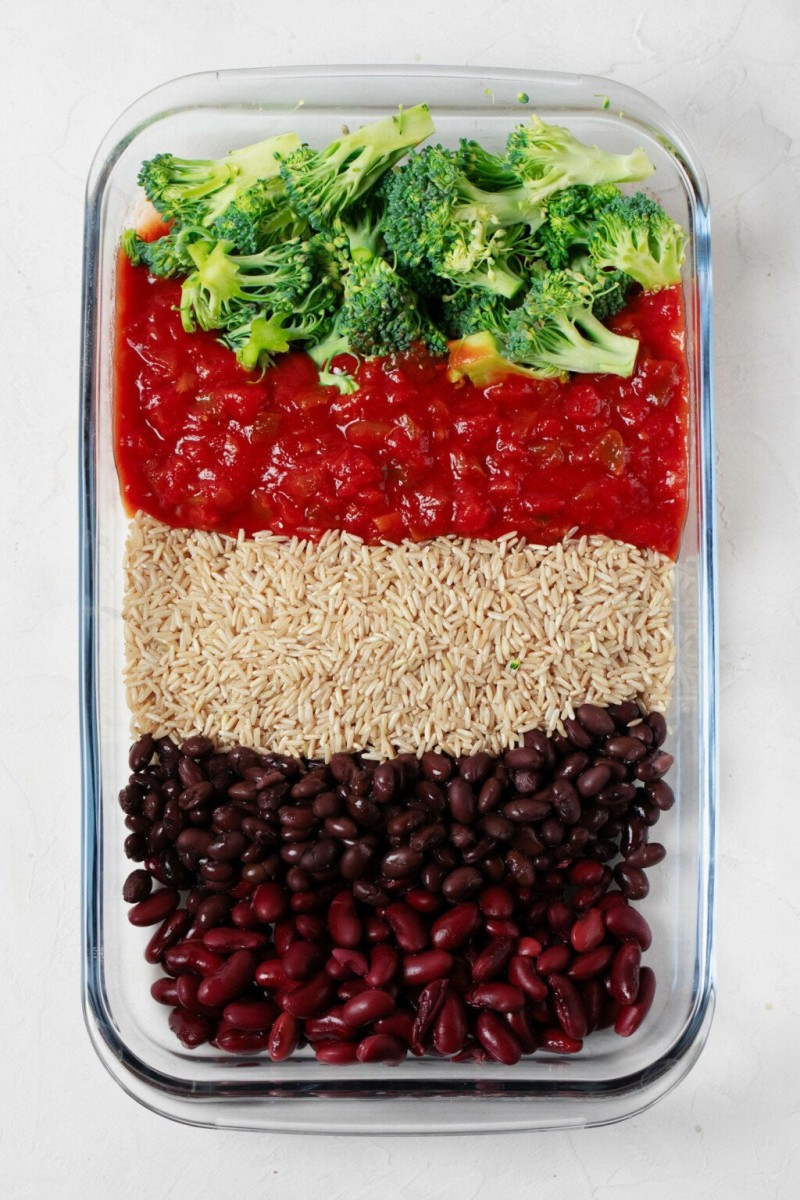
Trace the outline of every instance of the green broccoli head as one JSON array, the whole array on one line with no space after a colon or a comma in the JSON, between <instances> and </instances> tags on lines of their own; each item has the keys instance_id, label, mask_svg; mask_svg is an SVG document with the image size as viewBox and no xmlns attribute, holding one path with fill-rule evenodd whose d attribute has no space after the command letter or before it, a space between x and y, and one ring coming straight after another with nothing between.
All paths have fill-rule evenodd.
<instances>
[{"instance_id":1,"label":"green broccoli head","mask_svg":"<svg viewBox=\"0 0 800 1200\"><path fill-rule=\"evenodd\" d=\"M489 332L499 338L504 338L514 310L504 298L485 290L464 288L458 290L445 298L442 306L444 327L451 338L462 338L481 332Z\"/></svg>"},{"instance_id":2,"label":"green broccoli head","mask_svg":"<svg viewBox=\"0 0 800 1200\"><path fill-rule=\"evenodd\" d=\"M527 124L518 126L507 138L506 157L511 167L528 186L532 200L540 204L553 193L576 184L593 185L640 181L651 175L655 168L641 148L627 155L614 154L580 142L569 130L560 126L547 124L534 114Z\"/></svg>"},{"instance_id":3,"label":"green broccoli head","mask_svg":"<svg viewBox=\"0 0 800 1200\"><path fill-rule=\"evenodd\" d=\"M409 155L407 162L394 172L387 186L387 203L383 226L386 244L395 254L401 266L414 268L426 263L438 275L460 286L483 287L508 297L512 296L524 286L524 280L509 261L505 226L519 226L525 214L515 193L488 193L474 187L459 167L457 154L435 145Z\"/></svg>"},{"instance_id":4,"label":"green broccoli head","mask_svg":"<svg viewBox=\"0 0 800 1200\"><path fill-rule=\"evenodd\" d=\"M594 186L578 184L552 194L546 203L546 220L537 233L539 252L551 269L562 269L568 267L576 254L585 252L601 213L621 194L615 184L602 184Z\"/></svg>"},{"instance_id":5,"label":"green broccoli head","mask_svg":"<svg viewBox=\"0 0 800 1200\"><path fill-rule=\"evenodd\" d=\"M143 239L133 228L124 232L122 239L122 247L133 265L144 265L152 275L161 278L170 278L189 273L194 269L194 262L189 249L192 244L202 240L209 242L207 231L200 226L177 226L168 233L150 241Z\"/></svg>"},{"instance_id":6,"label":"green broccoli head","mask_svg":"<svg viewBox=\"0 0 800 1200\"><path fill-rule=\"evenodd\" d=\"M419 299L408 284L384 258L376 258L364 266L355 263L345 279L343 322L351 349L363 356L383 356L408 350L415 342L422 342L434 353L445 353L446 339L422 310Z\"/></svg>"},{"instance_id":7,"label":"green broccoli head","mask_svg":"<svg viewBox=\"0 0 800 1200\"><path fill-rule=\"evenodd\" d=\"M367 193L392 166L408 151L433 133L433 125L427 105L419 105L413 108L402 110L391 117L367 125L332 142L323 151L316 151L306 145L283 157L280 168L290 201L296 212L318 230L329 228L337 217Z\"/></svg>"},{"instance_id":8,"label":"green broccoli head","mask_svg":"<svg viewBox=\"0 0 800 1200\"><path fill-rule=\"evenodd\" d=\"M304 218L298 216L290 206L283 180L278 176L260 180L234 200L214 223L213 229L219 239L229 241L236 250L245 254L252 254L283 241L309 237L312 231Z\"/></svg>"},{"instance_id":9,"label":"green broccoli head","mask_svg":"<svg viewBox=\"0 0 800 1200\"><path fill-rule=\"evenodd\" d=\"M461 139L456 156L457 165L469 182L481 189L491 192L503 191L509 189L519 189L522 181L504 158L488 151L475 140Z\"/></svg>"},{"instance_id":10,"label":"green broccoli head","mask_svg":"<svg viewBox=\"0 0 800 1200\"><path fill-rule=\"evenodd\" d=\"M677 284L681 281L681 268L684 261L687 239L685 232L656 202L642 192L629 196L620 196L602 213L589 244L589 255L597 271L624 271L648 292Z\"/></svg>"},{"instance_id":11,"label":"green broccoli head","mask_svg":"<svg viewBox=\"0 0 800 1200\"><path fill-rule=\"evenodd\" d=\"M139 173L138 180L155 209L168 219L209 226L225 212L226 208L260 180L278 175L279 157L284 157L301 145L296 135L291 133L269 138L256 144L233 151L220 160L189 160L164 152L144 162Z\"/></svg>"},{"instance_id":12,"label":"green broccoli head","mask_svg":"<svg viewBox=\"0 0 800 1200\"><path fill-rule=\"evenodd\" d=\"M247 319L226 331L220 340L229 348L235 351L237 359L243 367L250 370L259 369L262 373L274 364L276 356L288 352L294 344L314 343L325 337L330 328L331 320L330 312L314 301L313 293L306 308L296 312L271 312L263 310L247 314Z\"/></svg>"},{"instance_id":13,"label":"green broccoli head","mask_svg":"<svg viewBox=\"0 0 800 1200\"><path fill-rule=\"evenodd\" d=\"M205 330L221 328L235 321L237 312L244 306L265 306L275 311L290 311L306 298L315 283L315 272L318 262L317 250L308 240L296 239L267 248L255 255L234 255L228 241L193 243L188 250L196 268L182 284L181 311L184 328L190 332L198 325ZM325 281L332 300L333 286Z\"/></svg>"},{"instance_id":14,"label":"green broccoli head","mask_svg":"<svg viewBox=\"0 0 800 1200\"><path fill-rule=\"evenodd\" d=\"M509 331L504 343L504 352L510 360L535 371L543 377L557 377L569 372L610 374L629 376L633 370L639 343L634 339L614 334L603 325L592 312L594 291L591 282L571 270L559 270L534 277L530 290L509 323Z\"/></svg>"}]
</instances>

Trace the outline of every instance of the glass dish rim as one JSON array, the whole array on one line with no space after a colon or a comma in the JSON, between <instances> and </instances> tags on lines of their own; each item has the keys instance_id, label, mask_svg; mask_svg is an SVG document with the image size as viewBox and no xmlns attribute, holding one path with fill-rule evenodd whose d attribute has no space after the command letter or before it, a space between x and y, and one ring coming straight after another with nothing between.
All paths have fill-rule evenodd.
<instances>
[{"instance_id":1,"label":"glass dish rim","mask_svg":"<svg viewBox=\"0 0 800 1200\"><path fill-rule=\"evenodd\" d=\"M96 681L97 659L97 534L94 406L98 254L104 186L121 152L146 126L183 108L197 109L197 102L165 108L156 102L184 88L223 77L228 80L371 78L447 78L484 81L520 79L551 86L578 85L581 93L576 107L586 112L586 88L608 89L617 99L630 101L627 121L650 132L664 143L681 169L694 206L699 345L698 412L701 430L697 464L700 517L698 624L703 643L699 658L704 687L700 689L700 776L705 792L705 835L698 866L705 867L698 904L703 903L703 921L698 920L698 939L703 932L702 975L694 979L693 1006L677 1040L647 1069L588 1084L577 1081L493 1081L492 1098L524 1098L531 1102L568 1095L598 1105L611 1098L639 1096L636 1105L619 1114L560 1121L559 1126L603 1124L641 1111L674 1087L691 1067L703 1048L714 1008L714 852L716 837L716 724L717 702L716 612L711 297L708 198L705 176L683 131L660 107L635 89L600 76L509 68L392 64L248 68L187 74L167 81L143 94L119 116L102 140L91 165L87 182L83 258L81 377L80 532L80 660L83 829L82 849L83 1011L90 1038L101 1060L126 1091L154 1110L198 1125L215 1122L194 1119L197 1101L237 1097L264 1106L267 1128L282 1128L269 1112L279 1101L291 1104L292 1095L308 1095L308 1084L288 1082L278 1085L233 1085L222 1095L214 1083L176 1079L153 1069L131 1052L116 1032L98 968L102 940L98 937L100 856L102 842ZM370 1103L400 1097L470 1098L468 1081L419 1080L412 1083L380 1076L381 1096L371 1096ZM325 1078L325 1097L365 1095L371 1079ZM530 1128L538 1124L533 1116L519 1127ZM289 1117L285 1128L296 1127Z\"/></svg>"}]
</instances>

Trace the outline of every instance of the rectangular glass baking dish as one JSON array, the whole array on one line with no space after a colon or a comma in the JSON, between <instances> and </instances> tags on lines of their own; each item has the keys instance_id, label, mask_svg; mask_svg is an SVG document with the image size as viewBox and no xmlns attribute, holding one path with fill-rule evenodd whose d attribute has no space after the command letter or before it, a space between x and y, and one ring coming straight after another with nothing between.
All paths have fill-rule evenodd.
<instances>
[{"instance_id":1,"label":"rectangular glass baking dish","mask_svg":"<svg viewBox=\"0 0 800 1200\"><path fill-rule=\"evenodd\" d=\"M684 135L661 109L637 92L602 78L519 70L395 66L264 69L199 74L171 81L140 98L111 128L97 152L88 181L84 253L82 392L81 626L84 904L83 987L87 1028L100 1059L125 1090L154 1111L196 1125L275 1130L388 1133L564 1128L609 1123L640 1112L677 1085L700 1054L711 1022L714 994L712 953L716 768L716 689L711 294L708 197L704 173ZM675 621L677 668L668 747L676 759L670 776L678 801L658 829L669 855L654 873L643 909L655 933L647 960L659 979L655 1004L644 1026L630 1040L596 1032L574 1058L538 1053L511 1067L414 1058L399 1066L325 1066L302 1054L278 1065L263 1057L238 1059L212 1050L186 1052L168 1031L165 1012L149 995L142 933L127 922L120 888L130 866L122 852L124 830L116 796L127 775L128 720L123 684L122 579L127 519L119 495L112 445L112 404L115 258L120 232L132 223L137 202L136 174L142 160L165 149L187 156L209 157L291 128L310 143L324 145L344 121L351 127L421 101L429 103L444 145L466 135L499 149L509 129L531 111L568 126L583 140L624 152L642 144L658 168L651 182L661 201L691 234L684 276L691 408L689 513L677 566Z\"/></svg>"}]
</instances>

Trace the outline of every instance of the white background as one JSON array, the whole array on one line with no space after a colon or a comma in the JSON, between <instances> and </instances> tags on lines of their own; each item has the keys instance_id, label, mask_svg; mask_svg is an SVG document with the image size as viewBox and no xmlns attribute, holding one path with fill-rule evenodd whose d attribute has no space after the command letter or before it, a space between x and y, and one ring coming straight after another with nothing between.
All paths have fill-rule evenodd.
<instances>
[{"instance_id":1,"label":"white background","mask_svg":"<svg viewBox=\"0 0 800 1200\"><path fill-rule=\"evenodd\" d=\"M313 2L309 0L142 0L133 7L116 0L4 0L0 25L0 324L2 544L0 802L0 1194L10 1199L109 1200L261 1196L279 1199L500 1200L507 1198L757 1200L800 1195L800 1037L798 713L798 371L800 21L795 0L559 2ZM136 1106L99 1066L83 1029L79 998L79 790L76 613L79 298L84 181L93 151L113 119L142 92L176 75L214 68L327 61L465 63L590 72L638 87L682 123L708 170L712 192L716 313L722 717L718 929L718 1010L708 1044L692 1074L656 1108L618 1126L566 1134L400 1139L225 1134L177 1126Z\"/></svg>"}]
</instances>

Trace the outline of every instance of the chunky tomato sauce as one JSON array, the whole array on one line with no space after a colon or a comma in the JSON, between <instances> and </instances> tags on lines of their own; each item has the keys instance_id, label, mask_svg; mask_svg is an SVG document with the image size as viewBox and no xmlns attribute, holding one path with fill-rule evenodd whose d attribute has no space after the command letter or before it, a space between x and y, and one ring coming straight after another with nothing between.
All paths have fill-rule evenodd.
<instances>
[{"instance_id":1,"label":"chunky tomato sauce","mask_svg":"<svg viewBox=\"0 0 800 1200\"><path fill-rule=\"evenodd\" d=\"M155 279L120 256L116 396L116 450L123 497L131 512L140 509L171 525L247 534L262 530L316 539L329 527L347 530L370 542L451 534L495 538L512 530L536 543L552 543L571 531L610 536L676 556L686 509L687 477L687 381L683 306L679 288L637 297L610 323L617 332L637 337L641 343L634 375L627 380L609 376L576 376L565 382L511 378L483 389L447 381L447 361L420 353L362 363L356 373L361 389L349 397L319 384L314 364L302 353L287 354L262 377L244 370L210 333L185 334L176 311L180 284Z\"/></svg>"}]
</instances>

